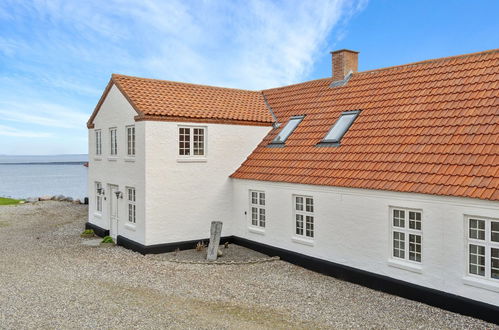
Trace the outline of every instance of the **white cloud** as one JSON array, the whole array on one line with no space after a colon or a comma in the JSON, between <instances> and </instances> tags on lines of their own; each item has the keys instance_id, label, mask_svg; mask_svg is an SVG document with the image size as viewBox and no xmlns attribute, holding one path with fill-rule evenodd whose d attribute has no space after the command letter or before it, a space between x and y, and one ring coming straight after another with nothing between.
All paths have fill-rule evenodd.
<instances>
[{"instance_id":1,"label":"white cloud","mask_svg":"<svg viewBox=\"0 0 499 330\"><path fill-rule=\"evenodd\" d=\"M3 121L10 121L37 126L39 125L44 126L60 128L77 128L81 129L85 124L88 118L88 114L83 114L62 106L55 104L49 104L41 102L33 102L27 101L19 104L6 102L0 102L0 116Z\"/></svg>"},{"instance_id":2,"label":"white cloud","mask_svg":"<svg viewBox=\"0 0 499 330\"><path fill-rule=\"evenodd\" d=\"M52 136L52 134L43 132L38 132L23 130L8 126L0 124L0 136L6 136L24 138L41 138L48 137Z\"/></svg>"},{"instance_id":3,"label":"white cloud","mask_svg":"<svg viewBox=\"0 0 499 330\"><path fill-rule=\"evenodd\" d=\"M0 59L3 71L0 80L0 116L3 122L13 123L23 129L2 125L0 134L5 136L40 137L48 135L37 131L37 127L50 127L55 141L86 139L85 124L112 72L156 78L256 90L304 81L308 78L317 59L330 50L335 41L330 36L343 36L346 24L353 15L365 8L368 0L286 0L282 1L248 0L217 1L211 0L140 0L92 0L78 1L56 0L1 0L0 5L0 26L8 25L10 29L3 29L0 38ZM63 136L71 130L71 137ZM27 125L34 128L24 130ZM86 148L83 142L79 148ZM73 150L77 153L85 150Z\"/></svg>"}]
</instances>

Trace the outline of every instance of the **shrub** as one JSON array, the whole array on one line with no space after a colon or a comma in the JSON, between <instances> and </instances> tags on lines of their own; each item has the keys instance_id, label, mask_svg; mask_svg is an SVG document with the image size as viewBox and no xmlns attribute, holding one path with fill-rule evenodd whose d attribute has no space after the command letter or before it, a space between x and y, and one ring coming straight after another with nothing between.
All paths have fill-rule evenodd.
<instances>
[{"instance_id":1,"label":"shrub","mask_svg":"<svg viewBox=\"0 0 499 330\"><path fill-rule=\"evenodd\" d=\"M102 243L114 243L114 241L112 237L110 236L105 236L102 241Z\"/></svg>"},{"instance_id":2,"label":"shrub","mask_svg":"<svg viewBox=\"0 0 499 330\"><path fill-rule=\"evenodd\" d=\"M82 235L93 235L95 234L93 229L87 229L83 231Z\"/></svg>"},{"instance_id":3,"label":"shrub","mask_svg":"<svg viewBox=\"0 0 499 330\"><path fill-rule=\"evenodd\" d=\"M201 241L197 243L195 248L197 252L198 251L203 251L206 247L206 246L203 241Z\"/></svg>"}]
</instances>

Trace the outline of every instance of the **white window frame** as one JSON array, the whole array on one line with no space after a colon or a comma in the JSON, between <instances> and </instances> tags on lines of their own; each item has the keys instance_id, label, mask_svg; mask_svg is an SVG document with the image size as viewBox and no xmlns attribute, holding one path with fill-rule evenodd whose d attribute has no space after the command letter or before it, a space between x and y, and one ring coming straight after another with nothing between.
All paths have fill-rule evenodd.
<instances>
[{"instance_id":1,"label":"white window frame","mask_svg":"<svg viewBox=\"0 0 499 330\"><path fill-rule=\"evenodd\" d=\"M131 126L126 126L127 147L127 156L130 157L135 157L136 138L135 131L135 126L133 125L129 125Z\"/></svg>"},{"instance_id":2,"label":"white window frame","mask_svg":"<svg viewBox=\"0 0 499 330\"><path fill-rule=\"evenodd\" d=\"M305 195L293 195L293 221L294 237L302 240L313 241L315 236L316 219L314 211L315 211L315 205L313 196ZM299 214L302 218L302 233L298 233L298 221L297 217ZM301 197L302 201L302 210L299 210L298 201ZM307 230L307 226L310 222L308 217L312 217L311 225L311 229L310 226ZM311 204L307 204L308 200L311 200Z\"/></svg>"},{"instance_id":3,"label":"white window frame","mask_svg":"<svg viewBox=\"0 0 499 330\"><path fill-rule=\"evenodd\" d=\"M423 250L424 241L423 232L423 224L424 220L423 216L423 212L421 209L417 209L401 207L392 207L389 209L390 215L389 217L390 221L390 260L398 262L400 261L409 263L413 265L417 265L419 266L423 264L424 257ZM419 253L420 255L420 260L410 260L410 235L415 235L420 237L420 243L419 241L420 249ZM395 232L404 233L404 257L395 256L394 253L395 247L394 242ZM410 228L410 222L409 213L411 212L420 213L420 229ZM401 211L405 213L403 219L404 223L404 227L396 226L394 224L394 211Z\"/></svg>"},{"instance_id":4,"label":"white window frame","mask_svg":"<svg viewBox=\"0 0 499 330\"><path fill-rule=\"evenodd\" d=\"M179 125L177 133L177 154L180 159L198 159L202 160L206 159L207 155L207 126L187 125ZM194 149L195 137L194 130L199 129L203 131L203 137L202 141L203 149L202 147L203 153L201 156L200 154L196 155L194 154L195 148ZM181 132L182 129L186 129L189 130L189 148L181 148ZM181 153L182 150L188 150L190 154L186 155Z\"/></svg>"},{"instance_id":5,"label":"white window frame","mask_svg":"<svg viewBox=\"0 0 499 330\"><path fill-rule=\"evenodd\" d=\"M101 192L103 191L102 184L101 182L95 182L95 189L96 203L95 205L96 209L96 213L100 214L102 213L103 199L103 195L105 195ZM100 194L99 192L100 189Z\"/></svg>"},{"instance_id":6,"label":"white window frame","mask_svg":"<svg viewBox=\"0 0 499 330\"><path fill-rule=\"evenodd\" d=\"M266 201L266 195L265 191L255 190L249 190L249 205L250 225L255 228L261 229L265 229L267 224Z\"/></svg>"},{"instance_id":7,"label":"white window frame","mask_svg":"<svg viewBox=\"0 0 499 330\"><path fill-rule=\"evenodd\" d=\"M132 224L136 224L136 189L133 187L126 187L126 194L127 206L128 222Z\"/></svg>"},{"instance_id":8,"label":"white window frame","mask_svg":"<svg viewBox=\"0 0 499 330\"><path fill-rule=\"evenodd\" d=\"M117 156L118 152L118 147L117 128L115 127L109 129L110 135L110 155L113 156Z\"/></svg>"},{"instance_id":9,"label":"white window frame","mask_svg":"<svg viewBox=\"0 0 499 330\"><path fill-rule=\"evenodd\" d=\"M499 278L492 278L491 274L492 272L492 249L499 249L499 242L492 241L492 222L499 222L499 219L476 216L465 216L465 225L466 249L465 247L466 255L466 275L470 278L484 280L499 287ZM470 245L475 245L485 247L485 261L484 265L485 269L484 275L475 274L470 272ZM485 232L484 239L474 238L470 238L470 224L471 220L484 221L485 227Z\"/></svg>"},{"instance_id":10,"label":"white window frame","mask_svg":"<svg viewBox=\"0 0 499 330\"><path fill-rule=\"evenodd\" d=\"M95 155L97 156L101 156L102 154L102 130L100 129L96 130L95 131Z\"/></svg>"}]
</instances>

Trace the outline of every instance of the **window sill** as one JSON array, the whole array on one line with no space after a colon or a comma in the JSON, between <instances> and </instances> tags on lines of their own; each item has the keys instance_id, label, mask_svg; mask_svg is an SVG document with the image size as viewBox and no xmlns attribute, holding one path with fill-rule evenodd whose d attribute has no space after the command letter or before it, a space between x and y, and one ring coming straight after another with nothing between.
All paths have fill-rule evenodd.
<instances>
[{"instance_id":1,"label":"window sill","mask_svg":"<svg viewBox=\"0 0 499 330\"><path fill-rule=\"evenodd\" d=\"M499 292L499 284L499 280L494 280L498 282L498 283L492 283L489 281L495 281L486 279L471 277L472 276L467 276L463 278L463 284L484 289L496 292Z\"/></svg>"},{"instance_id":2,"label":"window sill","mask_svg":"<svg viewBox=\"0 0 499 330\"><path fill-rule=\"evenodd\" d=\"M398 268L420 274L424 271L421 265L418 265L410 263L405 261L392 259L388 259L388 265L392 267Z\"/></svg>"},{"instance_id":3,"label":"window sill","mask_svg":"<svg viewBox=\"0 0 499 330\"><path fill-rule=\"evenodd\" d=\"M97 161L101 161L102 159L102 157L98 156L94 157L94 160Z\"/></svg>"},{"instance_id":4,"label":"window sill","mask_svg":"<svg viewBox=\"0 0 499 330\"><path fill-rule=\"evenodd\" d=\"M207 158L177 158L177 162L180 163L198 163L207 162Z\"/></svg>"},{"instance_id":5,"label":"window sill","mask_svg":"<svg viewBox=\"0 0 499 330\"><path fill-rule=\"evenodd\" d=\"M293 242L309 246L314 246L314 241L311 239L304 238L296 236L293 236L291 239Z\"/></svg>"},{"instance_id":6,"label":"window sill","mask_svg":"<svg viewBox=\"0 0 499 330\"><path fill-rule=\"evenodd\" d=\"M123 160L126 162L135 162L135 158L133 157L127 157Z\"/></svg>"},{"instance_id":7,"label":"window sill","mask_svg":"<svg viewBox=\"0 0 499 330\"><path fill-rule=\"evenodd\" d=\"M256 234L263 235L265 235L265 230L264 228L260 228L251 226L249 227L248 228L249 232Z\"/></svg>"},{"instance_id":8,"label":"window sill","mask_svg":"<svg viewBox=\"0 0 499 330\"><path fill-rule=\"evenodd\" d=\"M94 212L93 216L95 217L93 218L101 219L102 218L102 214L97 212Z\"/></svg>"},{"instance_id":9,"label":"window sill","mask_svg":"<svg viewBox=\"0 0 499 330\"><path fill-rule=\"evenodd\" d=\"M114 162L118 160L118 157L112 156L111 156L107 158L109 162L110 161L114 161Z\"/></svg>"},{"instance_id":10,"label":"window sill","mask_svg":"<svg viewBox=\"0 0 499 330\"><path fill-rule=\"evenodd\" d=\"M125 228L131 231L136 231L136 227L135 224L128 223L124 225Z\"/></svg>"}]
</instances>

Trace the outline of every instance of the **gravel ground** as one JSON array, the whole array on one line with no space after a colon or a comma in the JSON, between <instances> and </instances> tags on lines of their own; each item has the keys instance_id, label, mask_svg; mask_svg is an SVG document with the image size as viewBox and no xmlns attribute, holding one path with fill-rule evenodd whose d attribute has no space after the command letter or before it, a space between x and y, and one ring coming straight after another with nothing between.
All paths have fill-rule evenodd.
<instances>
[{"instance_id":1,"label":"gravel ground","mask_svg":"<svg viewBox=\"0 0 499 330\"><path fill-rule=\"evenodd\" d=\"M230 243L226 249L224 245L218 246L223 255L214 262L223 264L232 262L237 263L248 263L252 261L257 261L270 260L269 256L247 248ZM193 249L167 253L150 256L148 258L152 257L156 260L186 262L213 263L206 260L207 252L207 247L204 250L200 251Z\"/></svg>"},{"instance_id":2,"label":"gravel ground","mask_svg":"<svg viewBox=\"0 0 499 330\"><path fill-rule=\"evenodd\" d=\"M0 329L37 328L204 328L208 329L239 328L434 328L499 329L497 326L401 298L382 293L315 273L282 261L244 265L208 265L172 263L153 256L143 256L120 247L98 248L83 245L80 236L88 209L83 205L49 201L32 204L0 207Z\"/></svg>"}]
</instances>

